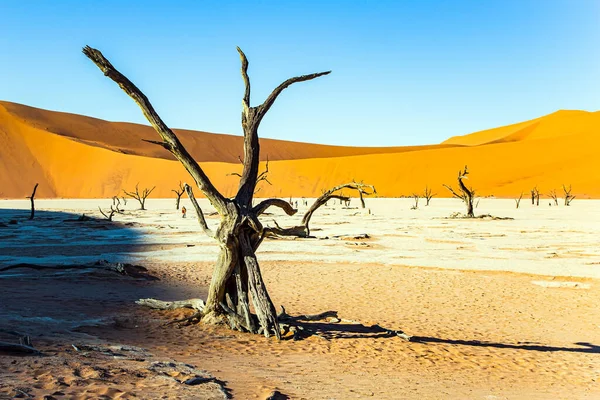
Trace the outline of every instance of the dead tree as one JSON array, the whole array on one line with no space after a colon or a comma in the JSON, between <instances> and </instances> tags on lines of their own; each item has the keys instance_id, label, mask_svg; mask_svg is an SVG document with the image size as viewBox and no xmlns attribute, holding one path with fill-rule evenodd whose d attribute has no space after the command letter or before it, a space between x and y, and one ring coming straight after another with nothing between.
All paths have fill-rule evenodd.
<instances>
[{"instance_id":1,"label":"dead tree","mask_svg":"<svg viewBox=\"0 0 600 400\"><path fill-rule=\"evenodd\" d=\"M294 236L304 238L310 237L310 221L315 211L322 206L327 204L330 199L340 199L340 201L346 201L350 198L335 193L346 188L356 190L364 195L368 195L377 194L374 186L361 183L352 182L337 186L325 192L318 198L315 201L309 209L304 215L300 225L286 228L280 227L275 220L273 221L277 227L271 228L267 228L266 234L270 236Z\"/></svg>"},{"instance_id":2,"label":"dead tree","mask_svg":"<svg viewBox=\"0 0 600 400\"><path fill-rule=\"evenodd\" d=\"M515 199L516 204L516 208L518 209L520 205L520 201L521 201L523 196L523 192L521 192L519 198L517 199Z\"/></svg>"},{"instance_id":3,"label":"dead tree","mask_svg":"<svg viewBox=\"0 0 600 400\"><path fill-rule=\"evenodd\" d=\"M145 210L145 203L147 198L155 188L157 186L155 186L150 189L146 188L140 193L139 188L139 183L137 183L135 188L135 192L128 192L124 190L123 191L126 195L137 200L140 204L141 208L141 210Z\"/></svg>"},{"instance_id":4,"label":"dead tree","mask_svg":"<svg viewBox=\"0 0 600 400\"><path fill-rule=\"evenodd\" d=\"M540 197L540 193L537 187L537 186L530 190L532 205L536 205L539 206Z\"/></svg>"},{"instance_id":5,"label":"dead tree","mask_svg":"<svg viewBox=\"0 0 600 400\"><path fill-rule=\"evenodd\" d=\"M200 166L187 151L173 132L161 119L145 95L128 79L123 75L97 50L86 46L83 50L84 54L94 62L104 74L119 85L138 105L145 116L163 140L152 142L168 150L182 163L197 185L221 217L218 228L214 231L206 227L205 231L217 240L220 246L220 253L214 269L206 303L197 307L196 318L206 323L228 322L232 329L281 337L279 323L275 309L265 286L255 253L267 232L258 217L272 206L281 208L290 216L297 212L286 201L279 199L266 199L253 207L252 202L258 179L260 151L258 129L262 120L283 90L295 83L311 80L330 73L330 71L300 76L288 79L274 89L264 102L257 106L250 106L250 80L248 74L248 61L244 53L238 48L242 66L241 71L245 87L242 103L242 124L244 135L244 150L243 169L237 193L233 198L226 197L218 191ZM250 314L250 298L253 304L256 315Z\"/></svg>"},{"instance_id":6,"label":"dead tree","mask_svg":"<svg viewBox=\"0 0 600 400\"><path fill-rule=\"evenodd\" d=\"M556 206L558 206L558 199L557 194L555 189L554 189L550 191L548 195L552 198Z\"/></svg>"},{"instance_id":7,"label":"dead tree","mask_svg":"<svg viewBox=\"0 0 600 400\"><path fill-rule=\"evenodd\" d=\"M571 192L572 188L570 184L568 190L567 188L564 184L562 185L565 196L565 200L564 205L566 206L570 206L571 201L576 197L572 195L571 196Z\"/></svg>"},{"instance_id":8,"label":"dead tree","mask_svg":"<svg viewBox=\"0 0 600 400\"><path fill-rule=\"evenodd\" d=\"M427 186L426 186L424 191L423 196L426 200L426 206L429 206L430 200L437 194L432 192L432 189Z\"/></svg>"},{"instance_id":9,"label":"dead tree","mask_svg":"<svg viewBox=\"0 0 600 400\"><path fill-rule=\"evenodd\" d=\"M411 208L411 210L416 210L418 209L419 195L415 193L414 192L412 196L413 198L415 203L414 204Z\"/></svg>"},{"instance_id":10,"label":"dead tree","mask_svg":"<svg viewBox=\"0 0 600 400\"><path fill-rule=\"evenodd\" d=\"M181 181L179 183L179 187L176 189L172 190L176 195L176 209L179 210L181 196L185 193L185 189Z\"/></svg>"},{"instance_id":11,"label":"dead tree","mask_svg":"<svg viewBox=\"0 0 600 400\"><path fill-rule=\"evenodd\" d=\"M460 193L457 193L450 185L442 185L447 188L451 193L455 197L461 199L465 203L467 207L467 211L466 216L469 218L474 218L474 212L473 201L475 194L475 190L472 188L468 188L463 182L464 179L468 179L468 174L469 174L467 166L465 166L464 170L459 171L458 176L458 182L460 190Z\"/></svg>"},{"instance_id":12,"label":"dead tree","mask_svg":"<svg viewBox=\"0 0 600 400\"><path fill-rule=\"evenodd\" d=\"M119 212L118 207L111 205L110 209L111 210L105 213L100 207L98 207L100 212L105 218L107 220L112 222L112 219L115 213Z\"/></svg>"},{"instance_id":13,"label":"dead tree","mask_svg":"<svg viewBox=\"0 0 600 400\"><path fill-rule=\"evenodd\" d=\"M114 207L116 212L119 213L123 213L124 211L125 210L120 208L121 199L117 196L113 196L113 204L112 204ZM125 200L125 198L122 199Z\"/></svg>"},{"instance_id":14,"label":"dead tree","mask_svg":"<svg viewBox=\"0 0 600 400\"><path fill-rule=\"evenodd\" d=\"M36 183L32 192L31 196L25 197L29 199L30 199L31 205L31 210L29 220L30 220L34 219L35 211L34 199L39 183Z\"/></svg>"}]
</instances>

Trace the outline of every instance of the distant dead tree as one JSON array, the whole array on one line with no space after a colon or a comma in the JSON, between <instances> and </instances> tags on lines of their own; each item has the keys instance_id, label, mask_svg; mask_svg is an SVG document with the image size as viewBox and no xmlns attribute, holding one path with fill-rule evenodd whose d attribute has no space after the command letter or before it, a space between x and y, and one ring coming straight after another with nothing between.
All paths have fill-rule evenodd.
<instances>
[{"instance_id":1,"label":"distant dead tree","mask_svg":"<svg viewBox=\"0 0 600 400\"><path fill-rule=\"evenodd\" d=\"M39 183L36 183L33 189L31 196L25 197L29 199L30 199L31 206L31 210L29 218L29 220L33 220L34 219L35 211L34 199Z\"/></svg>"},{"instance_id":2,"label":"distant dead tree","mask_svg":"<svg viewBox=\"0 0 600 400\"><path fill-rule=\"evenodd\" d=\"M539 206L540 194L539 190L538 190L537 186L530 190L532 205L536 205Z\"/></svg>"},{"instance_id":3,"label":"distant dead tree","mask_svg":"<svg viewBox=\"0 0 600 400\"><path fill-rule=\"evenodd\" d=\"M259 183L263 181L269 184L269 185L273 185L272 184L268 179L269 167L269 162L268 158L267 158L265 166L265 171L262 172L258 175L256 184L257 188L255 189L254 194L256 194L262 189L258 187ZM243 178L241 174L236 172L232 172L227 175L233 176L237 176L241 178ZM238 158L243 165L243 160L238 155ZM292 201L292 197L290 195L290 205L293 205Z\"/></svg>"},{"instance_id":4,"label":"distant dead tree","mask_svg":"<svg viewBox=\"0 0 600 400\"><path fill-rule=\"evenodd\" d=\"M140 193L139 188L139 183L137 183L135 188L135 192L128 192L124 190L123 191L126 195L137 200L140 204L141 208L141 210L145 210L145 203L147 198L155 188L157 186L155 186L150 189L146 188Z\"/></svg>"},{"instance_id":5,"label":"distant dead tree","mask_svg":"<svg viewBox=\"0 0 600 400\"><path fill-rule=\"evenodd\" d=\"M464 179L468 179L468 174L469 174L467 166L465 166L464 170L459 171L458 176L458 182L460 190L460 193L457 193L450 185L442 185L448 189L451 192L453 196L460 199L464 202L467 207L467 211L466 216L469 218L474 218L474 212L473 201L475 194L475 190L472 188L468 188L463 182Z\"/></svg>"},{"instance_id":6,"label":"distant dead tree","mask_svg":"<svg viewBox=\"0 0 600 400\"><path fill-rule=\"evenodd\" d=\"M374 186L361 183L352 182L337 186L325 192L318 198L315 201L309 209L304 215L300 225L287 228L283 228L278 225L276 221L272 221L276 224L276 228L269 228L269 235L276 236L294 236L304 238L310 237L310 229L309 225L311 217L318 208L326 204L331 199L339 199L342 201L346 201L350 198L335 193L343 189L348 189L355 190L364 195L372 195L377 193Z\"/></svg>"},{"instance_id":7,"label":"distant dead tree","mask_svg":"<svg viewBox=\"0 0 600 400\"><path fill-rule=\"evenodd\" d=\"M550 198L552 198L556 206L558 206L558 199L557 194L555 189L552 189L548 194Z\"/></svg>"},{"instance_id":8,"label":"distant dead tree","mask_svg":"<svg viewBox=\"0 0 600 400\"><path fill-rule=\"evenodd\" d=\"M118 207L116 207L113 205L111 205L110 209L111 210L105 213L100 207L98 207L100 212L105 218L107 220L112 222L112 219L115 213L119 212Z\"/></svg>"},{"instance_id":9,"label":"distant dead tree","mask_svg":"<svg viewBox=\"0 0 600 400\"><path fill-rule=\"evenodd\" d=\"M569 206L571 202L576 196L571 195L572 187L570 184L568 190L567 188L564 184L562 185L565 196L565 203L564 201L565 206Z\"/></svg>"},{"instance_id":10,"label":"distant dead tree","mask_svg":"<svg viewBox=\"0 0 600 400\"><path fill-rule=\"evenodd\" d=\"M123 200L123 203L126 207L127 203L127 198L123 196L121 199Z\"/></svg>"},{"instance_id":11,"label":"distant dead tree","mask_svg":"<svg viewBox=\"0 0 600 400\"><path fill-rule=\"evenodd\" d=\"M176 209L179 210L181 196L185 193L185 189L181 181L179 183L179 187L176 189L170 190L176 194Z\"/></svg>"},{"instance_id":12,"label":"distant dead tree","mask_svg":"<svg viewBox=\"0 0 600 400\"><path fill-rule=\"evenodd\" d=\"M426 206L428 206L430 202L430 200L437 194L432 192L432 189L427 186L426 185L423 195L426 201Z\"/></svg>"},{"instance_id":13,"label":"distant dead tree","mask_svg":"<svg viewBox=\"0 0 600 400\"><path fill-rule=\"evenodd\" d=\"M418 208L419 199L419 195L415 193L413 193L412 196L414 200L414 204L411 208L411 210L417 210Z\"/></svg>"},{"instance_id":14,"label":"distant dead tree","mask_svg":"<svg viewBox=\"0 0 600 400\"><path fill-rule=\"evenodd\" d=\"M521 192L519 198L517 199L515 199L516 204L516 208L518 209L520 205L521 200L523 196L523 192Z\"/></svg>"}]
</instances>

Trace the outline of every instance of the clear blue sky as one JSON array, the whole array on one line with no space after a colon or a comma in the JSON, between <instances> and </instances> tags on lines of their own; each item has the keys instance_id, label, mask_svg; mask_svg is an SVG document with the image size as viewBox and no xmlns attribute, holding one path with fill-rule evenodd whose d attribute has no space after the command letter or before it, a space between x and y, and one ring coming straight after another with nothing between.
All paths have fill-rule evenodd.
<instances>
[{"instance_id":1,"label":"clear blue sky","mask_svg":"<svg viewBox=\"0 0 600 400\"><path fill-rule=\"evenodd\" d=\"M437 143L451 136L535 118L562 109L600 110L600 0L346 1L172 1L112 1L52 1L0 0L0 99L116 121L146 122L135 104L79 51L86 44L101 50L109 60L143 90L170 127L240 134L240 107L243 90L236 44L242 48L249 58L254 104L260 103L275 86L290 76L332 69L331 75L290 87L280 97L263 122L260 132L262 137L322 143L353 145L403 145Z\"/></svg>"}]
</instances>

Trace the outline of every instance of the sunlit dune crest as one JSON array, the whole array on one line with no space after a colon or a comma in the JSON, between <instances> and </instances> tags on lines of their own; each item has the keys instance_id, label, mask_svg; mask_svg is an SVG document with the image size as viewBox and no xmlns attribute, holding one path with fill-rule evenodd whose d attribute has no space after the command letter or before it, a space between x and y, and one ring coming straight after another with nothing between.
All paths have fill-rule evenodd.
<instances>
[{"instance_id":1,"label":"sunlit dune crest","mask_svg":"<svg viewBox=\"0 0 600 400\"><path fill-rule=\"evenodd\" d=\"M257 196L312 197L337 184L354 180L367 182L376 186L380 196L393 197L421 193L427 184L440 196L448 197L449 193L442 187L442 183L454 183L458 170L467 163L471 172L469 181L480 196L517 197L536 185L543 194L553 189L560 191L562 184L572 185L574 194L579 198L600 197L600 186L596 172L600 167L598 152L600 148L600 112L560 111L529 121L451 138L438 145L399 147L353 147L331 146L266 139L261 139L261 153L264 160L269 159L269 184L262 182ZM189 175L165 150L141 139L157 140L157 136L151 127L137 124L110 122L84 116L43 110L8 102L0 102L0 198L22 198L30 193L34 184L39 181L38 197L57 197L78 198L111 197L133 187L139 182L141 186L157 186L151 197L169 197L179 181L190 181ZM242 138L238 136L181 130L175 130L191 154L199 161L215 185L226 194L234 194L239 178L230 173L240 171L241 167L238 157L242 155Z\"/></svg>"}]
</instances>

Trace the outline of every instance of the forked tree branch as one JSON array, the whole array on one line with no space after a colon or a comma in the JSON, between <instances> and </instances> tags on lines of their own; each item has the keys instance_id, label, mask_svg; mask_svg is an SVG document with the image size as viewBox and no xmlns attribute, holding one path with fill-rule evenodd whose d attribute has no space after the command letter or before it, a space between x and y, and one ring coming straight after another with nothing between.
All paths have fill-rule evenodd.
<instances>
[{"instance_id":1,"label":"forked tree branch","mask_svg":"<svg viewBox=\"0 0 600 400\"><path fill-rule=\"evenodd\" d=\"M321 76L329 74L331 71L317 73L291 78L285 81L272 91L272 92L262 104L256 107L250 106L250 80L247 72L248 66L248 61L242 50L238 47L237 49L240 56L242 66L241 71L245 86L245 90L243 101L242 125L244 132L244 166L235 200L242 209L247 209L251 208L252 198L256 187L258 176L259 157L260 147L258 137L258 129L262 120L281 92L294 83L311 80Z\"/></svg>"},{"instance_id":2,"label":"forked tree branch","mask_svg":"<svg viewBox=\"0 0 600 400\"><path fill-rule=\"evenodd\" d=\"M127 78L116 69L103 55L100 51L89 46L85 46L82 51L105 75L118 84L121 88L140 108L147 119L164 141L162 146L169 150L184 166L194 179L197 185L221 215L226 214L226 205L227 201L223 195L219 193L203 170L182 145L179 140L169 127L165 124L156 112L147 97Z\"/></svg>"}]
</instances>

